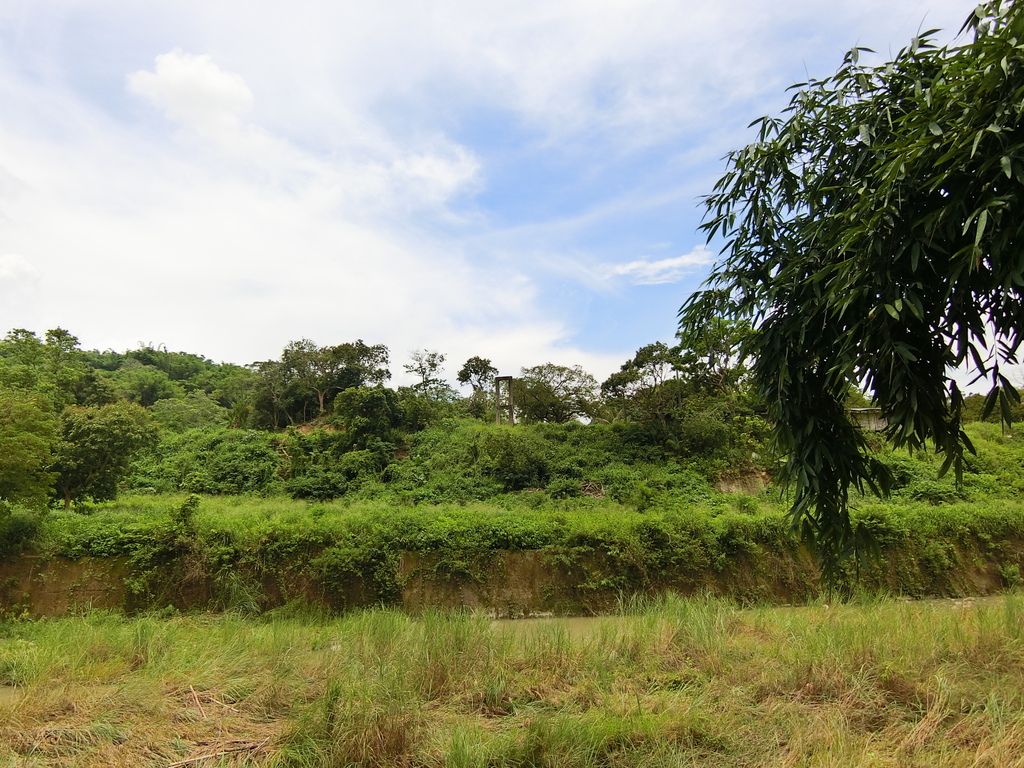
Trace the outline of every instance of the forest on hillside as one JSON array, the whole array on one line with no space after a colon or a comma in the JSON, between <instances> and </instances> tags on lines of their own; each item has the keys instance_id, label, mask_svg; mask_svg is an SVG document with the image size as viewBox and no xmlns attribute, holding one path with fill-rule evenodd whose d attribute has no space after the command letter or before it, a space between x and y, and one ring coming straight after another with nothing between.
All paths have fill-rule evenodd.
<instances>
[{"instance_id":1,"label":"forest on hillside","mask_svg":"<svg viewBox=\"0 0 1024 768\"><path fill-rule=\"evenodd\" d=\"M289 343L278 358L245 366L214 362L198 354L145 346L123 352L81 350L77 337L59 327L40 336L23 328L10 331L0 343L0 503L31 508L109 500L119 492L287 495L297 499L388 498L407 504L480 501L508 494L541 494L544 498L607 497L640 510L654 505L662 492L711 488L720 479L744 476L770 477L773 466L768 425L747 387L746 370L734 353L747 327L724 320L710 325L696 343L647 344L602 383L579 367L548 363L522 369L512 383L517 426L495 424L494 368L486 357L471 356L454 374L468 394L455 389L445 375L446 356L434 350L417 350L402 367L420 380L410 386L390 387L392 358L386 346L357 341L322 347L307 339ZM982 397L968 403L974 418L980 417ZM868 405L858 393L852 392L850 405Z\"/></svg>"},{"instance_id":2,"label":"forest on hillside","mask_svg":"<svg viewBox=\"0 0 1024 768\"><path fill-rule=\"evenodd\" d=\"M735 467L755 464L767 429L743 388L743 369L731 357L739 329L726 324L699 350L657 343L646 346L603 384L581 368L549 363L523 369L513 383L517 428L495 425L494 366L478 355L466 360L454 377L470 392L462 395L444 376L445 355L435 351L417 350L403 367L419 380L411 386L389 387L391 358L386 346L358 341L323 347L305 339L287 344L279 358L243 366L214 362L200 355L145 346L121 353L82 350L75 335L58 328L41 337L22 329L12 330L0 343L0 396L2 400L0 498L25 505L110 500L120 490L216 494L275 493L320 500L354 494L398 493L410 501L477 500L526 489L544 489L558 496L603 492L609 473L638 464L673 464L709 478Z\"/></svg>"}]
</instances>

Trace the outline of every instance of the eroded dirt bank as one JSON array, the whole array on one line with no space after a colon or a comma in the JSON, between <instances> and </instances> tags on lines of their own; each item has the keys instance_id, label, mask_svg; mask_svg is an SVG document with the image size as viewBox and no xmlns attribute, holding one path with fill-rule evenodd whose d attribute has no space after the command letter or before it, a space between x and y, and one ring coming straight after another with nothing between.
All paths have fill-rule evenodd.
<instances>
[{"instance_id":1,"label":"eroded dirt bank","mask_svg":"<svg viewBox=\"0 0 1024 768\"><path fill-rule=\"evenodd\" d=\"M158 571L141 571L126 557L72 559L23 555L0 562L0 611L8 615L61 616L91 608L134 612L171 606L182 611L239 609L264 611L297 601L334 610L379 604L395 605L415 614L425 609L466 607L500 617L591 615L613 611L622 599L670 590L684 594L706 593L732 596L742 601L779 604L804 602L817 594L818 574L806 552L793 556L746 553L717 568L666 570L653 579L643 573L613 573L600 552L570 561L555 551L496 552L456 573L437 554L403 553L392 576L398 589L385 599L367 588L360 577L326 582L300 572L272 574L238 567L211 574L192 569L187 562L169 563ZM864 588L917 597L955 597L992 594L1012 585L1006 578L1024 569L1024 542L1002 543L999 558L987 558L976 545L957 549L954 565L938 579L923 564L894 557L863 576Z\"/></svg>"}]
</instances>

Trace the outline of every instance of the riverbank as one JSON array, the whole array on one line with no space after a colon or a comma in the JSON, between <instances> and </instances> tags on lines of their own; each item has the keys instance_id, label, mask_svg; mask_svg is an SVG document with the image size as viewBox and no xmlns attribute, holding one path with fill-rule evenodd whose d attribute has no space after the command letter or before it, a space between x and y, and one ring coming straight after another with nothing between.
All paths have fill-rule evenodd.
<instances>
[{"instance_id":1,"label":"riverbank","mask_svg":"<svg viewBox=\"0 0 1024 768\"><path fill-rule=\"evenodd\" d=\"M0 562L0 610L8 615L59 616L93 607L135 613L152 610L263 612L295 603L333 612L383 605L417 613L433 608L469 608L492 616L589 615L614 611L621 600L670 592L686 595L716 594L746 604L804 603L822 595L814 560L792 535L783 504L759 497L721 495L714 503L676 505L640 512L603 500L505 508L491 504L396 507L380 503L314 505L280 499L149 496L27 520L24 535ZM982 503L868 502L857 511L856 522L874 541L874 556L849 560L842 585L847 592L913 597L986 595L1021 585L1024 566L1024 504L1015 499L989 499Z\"/></svg>"}]
</instances>

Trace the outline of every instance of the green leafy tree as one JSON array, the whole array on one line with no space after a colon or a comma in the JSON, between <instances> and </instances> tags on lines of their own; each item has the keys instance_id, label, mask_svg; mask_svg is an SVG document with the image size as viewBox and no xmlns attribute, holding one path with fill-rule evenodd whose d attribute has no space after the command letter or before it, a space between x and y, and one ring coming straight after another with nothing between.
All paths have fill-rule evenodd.
<instances>
[{"instance_id":1,"label":"green leafy tree","mask_svg":"<svg viewBox=\"0 0 1024 768\"><path fill-rule=\"evenodd\" d=\"M403 365L403 369L408 373L420 376L420 381L413 386L419 389L427 390L446 383L440 377L446 357L441 352L423 349L413 351L410 356L413 363Z\"/></svg>"},{"instance_id":2,"label":"green leafy tree","mask_svg":"<svg viewBox=\"0 0 1024 768\"><path fill-rule=\"evenodd\" d=\"M77 338L64 329L58 328L46 332L44 340L40 340L33 332L23 329L13 329L0 343L0 386L41 394L51 401L53 409L59 411L68 404L91 405L113 402L118 396L115 388L106 378L88 365Z\"/></svg>"},{"instance_id":3,"label":"green leafy tree","mask_svg":"<svg viewBox=\"0 0 1024 768\"><path fill-rule=\"evenodd\" d=\"M308 339L288 343L280 359L291 375L296 385L302 389L315 394L317 400L318 416L326 413L329 396L345 387L347 361L338 347L319 347Z\"/></svg>"},{"instance_id":4,"label":"green leafy tree","mask_svg":"<svg viewBox=\"0 0 1024 768\"><path fill-rule=\"evenodd\" d=\"M53 487L54 475L49 469L57 437L58 422L48 401L39 395L6 391L0 391L0 501L39 505L44 505Z\"/></svg>"},{"instance_id":5,"label":"green leafy tree","mask_svg":"<svg viewBox=\"0 0 1024 768\"><path fill-rule=\"evenodd\" d=\"M459 394L440 375L446 357L441 353L424 349L415 351L411 355L413 362L403 366L406 371L419 376L421 380L410 387L400 387L397 393L404 417L403 422L410 431L416 431L438 422L440 419L459 415L462 410L461 405L456 405L460 400Z\"/></svg>"},{"instance_id":6,"label":"green leafy tree","mask_svg":"<svg viewBox=\"0 0 1024 768\"><path fill-rule=\"evenodd\" d=\"M231 425L237 427L248 426L253 413L254 399L259 386L259 377L253 369L223 362L217 368L201 375L196 381L202 391L207 392L209 396L230 412L229 420Z\"/></svg>"},{"instance_id":7,"label":"green leafy tree","mask_svg":"<svg viewBox=\"0 0 1024 768\"><path fill-rule=\"evenodd\" d=\"M457 392L445 383L426 390L415 387L399 387L396 394L402 415L402 426L406 432L416 432L437 424L446 419L457 418L466 414L465 407Z\"/></svg>"},{"instance_id":8,"label":"green leafy tree","mask_svg":"<svg viewBox=\"0 0 1024 768\"><path fill-rule=\"evenodd\" d=\"M457 374L457 381L463 385L470 385L474 392L489 391L493 386L494 380L498 373L498 369L493 366L490 359L473 356L467 360Z\"/></svg>"},{"instance_id":9,"label":"green leafy tree","mask_svg":"<svg viewBox=\"0 0 1024 768\"><path fill-rule=\"evenodd\" d=\"M88 406L96 406L110 404L116 402L120 397L117 385L110 377L97 370L86 368L72 383L70 393L74 404Z\"/></svg>"},{"instance_id":10,"label":"green leafy tree","mask_svg":"<svg viewBox=\"0 0 1024 768\"><path fill-rule=\"evenodd\" d=\"M251 398L252 418L262 427L280 428L286 422L291 423L293 420L287 408L291 378L287 368L281 361L262 361L253 364L252 369L256 376Z\"/></svg>"},{"instance_id":11,"label":"green leafy tree","mask_svg":"<svg viewBox=\"0 0 1024 768\"><path fill-rule=\"evenodd\" d=\"M141 406L124 401L98 407L68 406L61 415L60 438L55 454L52 469L56 473L55 496L63 502L65 509L69 508L72 502L83 499L104 500L113 498L116 494L118 481L125 475L134 456L142 449L154 443L156 439L156 428L148 411Z\"/></svg>"},{"instance_id":12,"label":"green leafy tree","mask_svg":"<svg viewBox=\"0 0 1024 768\"><path fill-rule=\"evenodd\" d=\"M286 422L291 424L303 422L326 413L335 395L351 387L380 384L391 376L387 367L389 356L387 347L383 345L367 345L361 340L334 346L320 347L308 339L291 342L285 347L280 360L255 363L252 367L260 379L253 401L253 410L259 414L256 420L277 428Z\"/></svg>"},{"instance_id":13,"label":"green leafy tree","mask_svg":"<svg viewBox=\"0 0 1024 768\"><path fill-rule=\"evenodd\" d=\"M54 384L64 403L69 404L76 402L75 391L79 382L85 374L87 369L82 360L78 339L69 332L59 327L46 332L43 349L44 355L44 366L47 376Z\"/></svg>"},{"instance_id":14,"label":"green leafy tree","mask_svg":"<svg viewBox=\"0 0 1024 768\"><path fill-rule=\"evenodd\" d=\"M590 417L596 412L598 404L598 385L596 379L579 365L570 367L548 363L521 370L522 375L512 383L515 406L523 420L530 422L547 422L564 423L579 417Z\"/></svg>"},{"instance_id":15,"label":"green leafy tree","mask_svg":"<svg viewBox=\"0 0 1024 768\"><path fill-rule=\"evenodd\" d=\"M0 344L0 356L9 360L36 370L42 370L46 357L43 343L34 332L26 329L17 328L10 330Z\"/></svg>"},{"instance_id":16,"label":"green leafy tree","mask_svg":"<svg viewBox=\"0 0 1024 768\"><path fill-rule=\"evenodd\" d=\"M626 422L631 441L648 445L651 454L674 458L711 477L746 467L758 466L757 456L761 454L765 424L756 414L742 386L744 369L737 364L738 347L731 346L734 323L714 322L698 336L693 347L688 346L689 338L682 338L679 345L672 347L660 342L644 346L601 385L604 403L598 420L608 422Z\"/></svg>"},{"instance_id":17,"label":"green leafy tree","mask_svg":"<svg viewBox=\"0 0 1024 768\"><path fill-rule=\"evenodd\" d=\"M112 374L112 378L124 397L143 406L148 407L163 399L183 397L185 391L179 384L171 380L167 373L155 367L130 358L116 371Z\"/></svg>"},{"instance_id":18,"label":"green leafy tree","mask_svg":"<svg viewBox=\"0 0 1024 768\"><path fill-rule=\"evenodd\" d=\"M359 386L370 386L381 384L392 377L388 368L389 358L389 350L384 344L368 345L359 339L354 342L341 344L337 346L338 353L346 363L346 377L343 388Z\"/></svg>"},{"instance_id":19,"label":"green leafy tree","mask_svg":"<svg viewBox=\"0 0 1024 768\"><path fill-rule=\"evenodd\" d=\"M681 360L677 348L671 348L662 342L656 342L640 348L632 359L627 361L601 384L601 392L604 400L606 415L602 421L631 420L643 421L654 419L664 428L670 417L679 407L682 387L667 384L678 377L678 370Z\"/></svg>"},{"instance_id":20,"label":"green leafy tree","mask_svg":"<svg viewBox=\"0 0 1024 768\"><path fill-rule=\"evenodd\" d=\"M186 397L162 399L153 404L150 410L155 421L162 427L174 432L183 432L191 429L226 425L229 420L229 411L201 390L195 390Z\"/></svg>"},{"instance_id":21,"label":"green leafy tree","mask_svg":"<svg viewBox=\"0 0 1024 768\"><path fill-rule=\"evenodd\" d=\"M55 392L54 384L45 377L45 354L42 343L33 332L23 329L12 329L0 343L0 385L6 389L38 393L46 395L50 400L54 400Z\"/></svg>"},{"instance_id":22,"label":"green leafy tree","mask_svg":"<svg viewBox=\"0 0 1024 768\"><path fill-rule=\"evenodd\" d=\"M672 350L676 358L672 363L679 375L695 389L708 395L732 395L742 389L748 376L748 370L741 357L742 346L752 331L750 322L716 315L686 328L678 335L679 344Z\"/></svg>"},{"instance_id":23,"label":"green leafy tree","mask_svg":"<svg viewBox=\"0 0 1024 768\"><path fill-rule=\"evenodd\" d=\"M728 168L707 200L707 238L725 237L724 255L704 290L689 299L680 312L686 334L720 314L751 323L755 329L744 343L754 388L766 405L794 492L792 521L820 554L827 578L833 578L842 559L871 543L851 522L848 497L853 488L885 492L889 477L844 407L851 385L864 387L887 419L886 436L897 445L919 450L932 443L959 476L965 450L972 448L962 429L964 396L949 372L966 366L992 383L986 409L999 406L1007 417L1018 397L1002 369L1015 361L1024 327L1024 100L1024 4L987 2L967 21L968 41L937 49L924 34L882 66L862 65L858 49L851 52L835 75L798 86L783 117L757 120L758 141L729 155Z\"/></svg>"},{"instance_id":24,"label":"green leafy tree","mask_svg":"<svg viewBox=\"0 0 1024 768\"><path fill-rule=\"evenodd\" d=\"M478 418L494 419L493 400L493 390L495 378L499 371L491 364L491 360L474 355L467 360L457 374L457 381L463 385L468 385L472 387L472 394L466 404L467 411L472 415Z\"/></svg>"},{"instance_id":25,"label":"green leafy tree","mask_svg":"<svg viewBox=\"0 0 1024 768\"><path fill-rule=\"evenodd\" d=\"M379 441L394 443L398 440L397 429L402 423L403 415L402 408L394 391L379 384L374 387L355 387L347 389L336 398L334 421L346 431L349 441L349 447L366 448L369 440L374 437Z\"/></svg>"}]
</instances>

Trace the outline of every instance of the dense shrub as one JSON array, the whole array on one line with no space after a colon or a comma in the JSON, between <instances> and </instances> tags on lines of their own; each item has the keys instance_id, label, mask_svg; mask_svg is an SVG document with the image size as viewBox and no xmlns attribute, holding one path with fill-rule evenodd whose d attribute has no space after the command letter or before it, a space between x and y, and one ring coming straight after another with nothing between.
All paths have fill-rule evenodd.
<instances>
[{"instance_id":1,"label":"dense shrub","mask_svg":"<svg viewBox=\"0 0 1024 768\"><path fill-rule=\"evenodd\" d=\"M0 558L19 553L28 545L35 540L40 531L43 517L41 512L0 501Z\"/></svg>"},{"instance_id":2,"label":"dense shrub","mask_svg":"<svg viewBox=\"0 0 1024 768\"><path fill-rule=\"evenodd\" d=\"M276 487L284 466L275 436L261 431L209 428L189 430L177 435L165 433L159 445L145 458L137 462L128 487L163 492L183 491L206 494L231 494L268 493Z\"/></svg>"}]
</instances>

